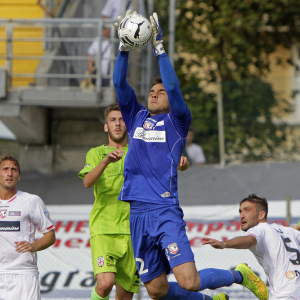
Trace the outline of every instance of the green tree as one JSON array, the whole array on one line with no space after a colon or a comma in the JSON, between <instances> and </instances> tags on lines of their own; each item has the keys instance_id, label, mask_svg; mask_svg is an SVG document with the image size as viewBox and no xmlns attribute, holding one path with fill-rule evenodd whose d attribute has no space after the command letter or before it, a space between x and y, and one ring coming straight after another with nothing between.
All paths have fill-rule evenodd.
<instances>
[{"instance_id":1,"label":"green tree","mask_svg":"<svg viewBox=\"0 0 300 300\"><path fill-rule=\"evenodd\" d=\"M284 139L282 127L272 124L273 108L277 106L279 98L274 92L271 85L262 80L263 76L268 73L270 66L269 55L275 52L277 46L282 45L288 48L300 38L300 5L299 0L210 0L203 1L185 0L177 0L176 15L176 59L175 68L180 81L182 90L193 115L193 124L196 134L196 142L200 143L212 161L218 157L218 151L217 122L216 110L216 103L212 94L208 92L207 86L212 86L219 74L223 83L224 116L225 120L226 152L230 154L233 151L243 154L247 159L260 159L270 155L270 151L280 144ZM168 24L168 0L155 0L155 9L158 13L163 27L164 37L167 42ZM278 56L277 63L282 64L287 63Z\"/></svg>"}]
</instances>

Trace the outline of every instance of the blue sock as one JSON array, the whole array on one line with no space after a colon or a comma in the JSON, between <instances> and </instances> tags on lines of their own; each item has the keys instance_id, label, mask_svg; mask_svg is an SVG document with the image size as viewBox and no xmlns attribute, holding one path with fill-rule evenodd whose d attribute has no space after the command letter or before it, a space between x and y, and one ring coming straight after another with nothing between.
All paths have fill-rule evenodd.
<instances>
[{"instance_id":1,"label":"blue sock","mask_svg":"<svg viewBox=\"0 0 300 300\"><path fill-rule=\"evenodd\" d=\"M199 292L191 292L181 288L177 282L169 282L169 289L166 295L160 300L212 300L212 297L205 295Z\"/></svg>"},{"instance_id":2,"label":"blue sock","mask_svg":"<svg viewBox=\"0 0 300 300\"><path fill-rule=\"evenodd\" d=\"M232 271L219 269L208 268L199 271L200 281L200 287L199 291L206 289L215 289L226 286L230 286L234 283L240 283L242 282L242 278L241 274L237 271L233 270Z\"/></svg>"}]
</instances>

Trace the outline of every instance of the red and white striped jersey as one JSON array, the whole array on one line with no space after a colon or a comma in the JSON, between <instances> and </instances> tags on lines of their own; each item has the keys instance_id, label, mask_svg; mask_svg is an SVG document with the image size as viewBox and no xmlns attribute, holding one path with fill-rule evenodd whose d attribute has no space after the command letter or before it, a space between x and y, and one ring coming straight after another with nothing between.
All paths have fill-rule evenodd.
<instances>
[{"instance_id":1,"label":"red and white striped jersey","mask_svg":"<svg viewBox=\"0 0 300 300\"><path fill-rule=\"evenodd\" d=\"M0 273L6 273L25 274L37 276L38 275L37 262L37 257L36 253L27 252L25 253L18 253L15 249L15 242L26 241L30 243L35 242L35 233L37 227L43 234L55 228L50 218L49 212L41 198L35 195L20 191L18 191L10 200L0 200Z\"/></svg>"}]
</instances>

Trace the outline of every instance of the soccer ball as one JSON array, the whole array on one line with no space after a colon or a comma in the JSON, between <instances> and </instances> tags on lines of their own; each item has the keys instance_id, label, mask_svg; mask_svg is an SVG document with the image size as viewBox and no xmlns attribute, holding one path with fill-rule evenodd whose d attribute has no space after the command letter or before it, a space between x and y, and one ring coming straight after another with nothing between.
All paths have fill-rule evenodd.
<instances>
[{"instance_id":1,"label":"soccer ball","mask_svg":"<svg viewBox=\"0 0 300 300\"><path fill-rule=\"evenodd\" d=\"M128 47L138 49L136 48L141 48L148 44L152 36L151 26L150 21L146 18L139 14L131 14L123 19L120 23L118 33L118 35L123 44Z\"/></svg>"}]
</instances>

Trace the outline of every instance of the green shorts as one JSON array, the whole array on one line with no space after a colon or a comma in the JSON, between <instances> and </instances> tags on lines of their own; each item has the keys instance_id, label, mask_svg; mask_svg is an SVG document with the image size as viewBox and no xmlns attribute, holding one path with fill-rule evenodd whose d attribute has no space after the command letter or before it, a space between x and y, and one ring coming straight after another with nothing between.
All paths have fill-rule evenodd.
<instances>
[{"instance_id":1,"label":"green shorts","mask_svg":"<svg viewBox=\"0 0 300 300\"><path fill-rule=\"evenodd\" d=\"M132 248L130 235L119 235L97 235L91 238L90 242L91 248L92 258L92 262L95 278L97 274L102 273L110 272L115 273L115 281L128 292L138 293L140 281L136 267L134 256Z\"/></svg>"}]
</instances>

